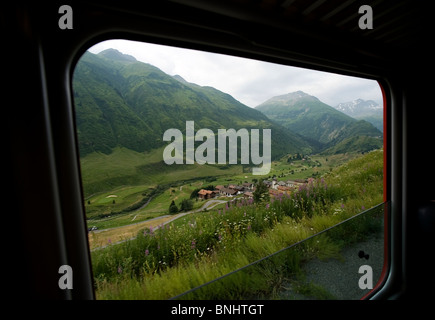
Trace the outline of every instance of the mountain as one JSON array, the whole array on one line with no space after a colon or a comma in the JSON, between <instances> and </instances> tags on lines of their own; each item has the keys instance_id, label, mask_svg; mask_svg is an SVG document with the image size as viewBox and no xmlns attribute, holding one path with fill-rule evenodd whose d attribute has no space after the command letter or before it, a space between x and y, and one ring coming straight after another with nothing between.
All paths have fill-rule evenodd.
<instances>
[{"instance_id":1,"label":"mountain","mask_svg":"<svg viewBox=\"0 0 435 320\"><path fill-rule=\"evenodd\" d=\"M340 103L334 108L354 118L360 118L369 115L379 114L382 115L383 107L374 101L370 100L357 99L352 101Z\"/></svg>"},{"instance_id":2,"label":"mountain","mask_svg":"<svg viewBox=\"0 0 435 320\"><path fill-rule=\"evenodd\" d=\"M116 61L122 61L133 62L137 62L136 58L130 55L124 54L115 49L109 48L100 53L100 55L108 59Z\"/></svg>"},{"instance_id":3,"label":"mountain","mask_svg":"<svg viewBox=\"0 0 435 320\"><path fill-rule=\"evenodd\" d=\"M133 57L122 53L114 49L109 49L97 54L85 53L76 66L73 79L74 96L79 147L81 157L94 152L109 154L117 147L122 147L139 152L149 151L169 144L163 140L164 131L173 128L186 132L186 121L195 121L195 131L201 128L211 129L216 135L218 129L261 129L268 128L272 129L272 160L289 153L312 151L310 145L300 136L291 132L271 121L259 111L244 105L231 96L212 87L203 87L187 82L180 76L170 76L152 65L138 61Z\"/></svg>"},{"instance_id":4,"label":"mountain","mask_svg":"<svg viewBox=\"0 0 435 320\"><path fill-rule=\"evenodd\" d=\"M353 137L364 136L369 137L370 142L379 147L382 146L382 133L371 124L364 120L356 120L349 116L322 102L317 98L301 91L290 93L274 97L256 107L256 109L262 112L270 119L294 132L299 133L317 147L317 151L324 151L335 146L341 142Z\"/></svg>"},{"instance_id":5,"label":"mountain","mask_svg":"<svg viewBox=\"0 0 435 320\"><path fill-rule=\"evenodd\" d=\"M365 120L371 123L378 129L382 132L383 130L383 106L379 104L372 100L357 99L352 101L340 103L336 106L334 108L356 119L360 119Z\"/></svg>"}]
</instances>

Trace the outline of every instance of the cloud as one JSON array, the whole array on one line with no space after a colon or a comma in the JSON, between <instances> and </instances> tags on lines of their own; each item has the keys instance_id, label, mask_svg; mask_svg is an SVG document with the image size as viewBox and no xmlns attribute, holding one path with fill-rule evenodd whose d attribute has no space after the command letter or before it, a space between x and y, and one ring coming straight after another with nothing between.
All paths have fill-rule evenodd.
<instances>
[{"instance_id":1,"label":"cloud","mask_svg":"<svg viewBox=\"0 0 435 320\"><path fill-rule=\"evenodd\" d=\"M122 40L112 40L100 43L90 49L92 53L97 53L108 48L114 48L125 54L130 54L140 61L152 64L168 74L173 75L177 74L183 77L186 81L195 83L202 86L210 86L227 93L248 106L254 107L275 96L300 90L316 97L327 104L334 106L341 102L351 101L360 98L367 100L373 100L379 103L383 102L380 87L376 81L307 69L281 65L249 59L205 52L145 43Z\"/></svg>"}]
</instances>

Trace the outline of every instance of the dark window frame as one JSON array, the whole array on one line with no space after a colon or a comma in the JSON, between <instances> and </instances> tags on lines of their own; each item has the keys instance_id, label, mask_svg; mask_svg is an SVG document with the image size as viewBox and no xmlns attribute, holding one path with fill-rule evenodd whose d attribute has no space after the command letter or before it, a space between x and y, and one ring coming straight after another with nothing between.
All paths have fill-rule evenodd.
<instances>
[{"instance_id":1,"label":"dark window frame","mask_svg":"<svg viewBox=\"0 0 435 320\"><path fill-rule=\"evenodd\" d=\"M23 53L16 56L9 54L12 59L25 61L18 71L29 76L21 84L30 90L21 103L29 110L37 110L42 120L41 125L31 127L31 115L15 128L19 135L11 139L11 146L20 142L20 137L31 136L35 138L41 161L45 161L42 167L32 162L32 152L26 151L12 157L13 169L19 165L30 167L25 181L34 181L30 186L16 185L16 201L25 201L25 196L18 194L28 188L38 191L38 181L42 181L50 202L31 206L24 202L20 206L24 237L22 241L30 256L19 260L29 263L22 270L29 273L22 283L33 276L41 278L33 288L35 292L41 291L40 281L58 281L57 267L63 264L72 265L74 270L74 288L71 292L59 290L56 282L53 288L44 289L43 297L66 299L95 299L87 239L73 111L71 79L75 64L87 48L103 40L119 38L164 44L233 55L377 80L385 92L386 112L385 124L386 146L385 178L386 196L390 206L387 227L389 269L385 273L386 279L373 298L382 299L400 296L403 281L415 280L408 270L416 270L416 262L405 262L410 250L402 244L408 240L406 232L416 230L406 222L414 222L410 212L418 205L409 202L418 199L406 183L410 176L406 171L412 161L406 153L408 149L414 150L409 140L410 134L406 115L415 100L415 85L404 81L399 68L401 60L392 57L392 52L382 50L379 54L362 50L355 42L347 48L340 35L326 39L319 39L312 33L295 32L294 27L288 29L231 16L190 7L175 3L153 4L146 8L144 4L129 8L112 4L104 5L94 2L74 2L74 30L62 30L57 27L57 9L61 4L43 4L12 5L12 12L17 13L11 24L15 28L7 37ZM31 220L27 222L30 208L45 214L46 221ZM42 229L48 235L37 248L30 240L39 234ZM46 248L47 261L38 261L37 251ZM337 48L326 47L321 53L316 49L318 44L338 44ZM12 170L10 180L21 176ZM41 228L38 232L25 223ZM17 117L20 111L13 111L12 116ZM292 38L292 44L282 40ZM18 88L13 87L14 93L19 94ZM407 66L406 71L413 70L412 66ZM33 56L26 61L28 52ZM417 61L413 55L411 61ZM34 83L41 84L35 88ZM45 264L51 267L44 269Z\"/></svg>"}]
</instances>

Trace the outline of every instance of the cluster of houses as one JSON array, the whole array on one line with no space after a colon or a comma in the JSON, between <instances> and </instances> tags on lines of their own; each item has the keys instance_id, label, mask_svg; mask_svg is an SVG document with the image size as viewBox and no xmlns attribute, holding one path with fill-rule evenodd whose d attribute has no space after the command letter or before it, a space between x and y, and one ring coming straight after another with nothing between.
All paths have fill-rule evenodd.
<instances>
[{"instance_id":1,"label":"cluster of houses","mask_svg":"<svg viewBox=\"0 0 435 320\"><path fill-rule=\"evenodd\" d=\"M295 189L297 190L301 186L307 183L307 180L302 179L298 179L285 181L278 181L275 179L271 180L264 180L263 183L265 183L269 189L269 195L275 197L279 195L280 194L291 194Z\"/></svg>"},{"instance_id":2,"label":"cluster of houses","mask_svg":"<svg viewBox=\"0 0 435 320\"><path fill-rule=\"evenodd\" d=\"M255 190L255 185L252 183L248 183L246 182L241 185L231 184L227 186L217 185L214 190L209 190L201 189L198 193L198 197L203 200L214 198L220 196L233 197L242 194L246 198L252 198ZM269 195L274 196L285 193L290 194L294 190L298 188L302 185L307 183L307 181L302 179L298 179L285 181L278 181L275 179L271 180L263 180L263 182L269 189Z\"/></svg>"},{"instance_id":3,"label":"cluster of houses","mask_svg":"<svg viewBox=\"0 0 435 320\"><path fill-rule=\"evenodd\" d=\"M244 183L241 185L230 184L227 186L217 185L213 191L209 190L201 189L198 193L198 197L202 199L208 199L220 196L232 197L241 194L248 198L253 196L252 192L254 191L254 183Z\"/></svg>"}]
</instances>

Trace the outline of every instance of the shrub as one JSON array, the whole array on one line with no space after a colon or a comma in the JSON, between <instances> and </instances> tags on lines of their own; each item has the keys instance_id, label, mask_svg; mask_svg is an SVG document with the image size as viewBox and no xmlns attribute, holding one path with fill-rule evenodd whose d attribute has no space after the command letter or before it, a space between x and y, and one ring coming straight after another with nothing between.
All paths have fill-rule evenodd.
<instances>
[{"instance_id":1,"label":"shrub","mask_svg":"<svg viewBox=\"0 0 435 320\"><path fill-rule=\"evenodd\" d=\"M169 207L169 214L174 214L178 213L178 208L175 203L173 199Z\"/></svg>"}]
</instances>

